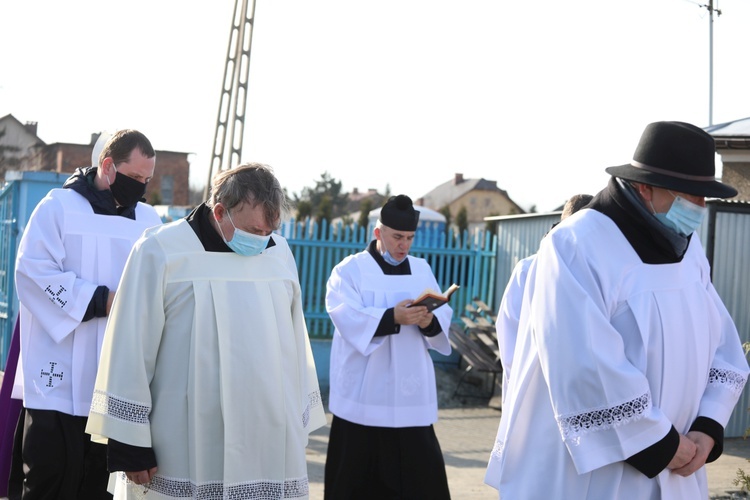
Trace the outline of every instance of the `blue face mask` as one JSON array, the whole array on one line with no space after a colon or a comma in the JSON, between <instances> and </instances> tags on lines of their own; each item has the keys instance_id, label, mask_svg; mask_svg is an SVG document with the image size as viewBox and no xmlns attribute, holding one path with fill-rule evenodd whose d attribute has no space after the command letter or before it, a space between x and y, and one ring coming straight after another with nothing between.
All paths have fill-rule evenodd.
<instances>
[{"instance_id":1,"label":"blue face mask","mask_svg":"<svg viewBox=\"0 0 750 500\"><path fill-rule=\"evenodd\" d=\"M395 259L389 252L387 249L384 253L381 253L381 255L386 262L391 265L396 266L400 265L408 256L406 256L402 259L400 261Z\"/></svg>"},{"instance_id":2,"label":"blue face mask","mask_svg":"<svg viewBox=\"0 0 750 500\"><path fill-rule=\"evenodd\" d=\"M254 256L260 254L267 246L270 239L270 235L266 236L257 235L238 229L234 224L229 211L227 211L227 215L234 228L234 234L231 241L227 241L224 235L220 225L218 225L222 238L229 248L239 255L246 256Z\"/></svg>"},{"instance_id":3,"label":"blue face mask","mask_svg":"<svg viewBox=\"0 0 750 500\"><path fill-rule=\"evenodd\" d=\"M404 256L404 258L400 260L396 260L390 253L385 246L384 242L381 239L380 244L381 248L385 249L385 251L381 251L380 253L383 258L387 263L391 265L396 266L400 265L409 255Z\"/></svg>"},{"instance_id":4,"label":"blue face mask","mask_svg":"<svg viewBox=\"0 0 750 500\"><path fill-rule=\"evenodd\" d=\"M708 208L699 206L669 191L669 193L676 197L667 213L656 213L654 209L654 215L660 222L683 236L687 236L691 234L700 226ZM651 205L653 210L653 202Z\"/></svg>"}]
</instances>

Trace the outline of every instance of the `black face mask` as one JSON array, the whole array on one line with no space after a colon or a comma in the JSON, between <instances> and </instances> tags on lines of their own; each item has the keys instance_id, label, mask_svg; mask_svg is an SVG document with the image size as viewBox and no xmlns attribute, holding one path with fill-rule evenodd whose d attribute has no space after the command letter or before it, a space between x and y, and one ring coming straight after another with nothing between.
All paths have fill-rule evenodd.
<instances>
[{"instance_id":1,"label":"black face mask","mask_svg":"<svg viewBox=\"0 0 750 500\"><path fill-rule=\"evenodd\" d=\"M110 182L110 189L116 201L120 206L127 207L133 206L144 197L147 183L142 183L126 175L118 173L115 167L116 174L114 182Z\"/></svg>"}]
</instances>

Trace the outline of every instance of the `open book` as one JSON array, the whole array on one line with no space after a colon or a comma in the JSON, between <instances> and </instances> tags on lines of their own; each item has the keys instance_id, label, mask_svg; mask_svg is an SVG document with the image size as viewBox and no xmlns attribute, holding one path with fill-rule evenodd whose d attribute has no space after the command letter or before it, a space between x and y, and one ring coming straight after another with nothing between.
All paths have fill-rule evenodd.
<instances>
[{"instance_id":1,"label":"open book","mask_svg":"<svg viewBox=\"0 0 750 500\"><path fill-rule=\"evenodd\" d=\"M408 307L417 306L425 306L430 312L448 302L451 296L460 286L454 283L446 291L441 294L430 289L425 290L422 294L413 301Z\"/></svg>"}]
</instances>

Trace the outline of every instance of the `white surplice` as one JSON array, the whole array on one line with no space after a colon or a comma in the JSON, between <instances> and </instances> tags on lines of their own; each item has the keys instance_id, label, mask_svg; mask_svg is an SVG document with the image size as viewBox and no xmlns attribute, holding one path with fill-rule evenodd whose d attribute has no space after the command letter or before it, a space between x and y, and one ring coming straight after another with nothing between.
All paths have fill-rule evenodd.
<instances>
[{"instance_id":1,"label":"white surplice","mask_svg":"<svg viewBox=\"0 0 750 500\"><path fill-rule=\"evenodd\" d=\"M385 275L368 250L348 257L335 267L328 281L326 307L335 327L331 351L329 409L336 416L361 425L384 427L428 426L437 421L437 398L434 366L428 350L433 349L442 354L450 354L448 334L453 310L446 304L432 311L443 330L437 336L425 337L416 325L400 325L400 333L375 337L376 330L387 309L406 299L414 299L426 289L440 290L429 264L424 259L408 256L411 275Z\"/></svg>"},{"instance_id":2,"label":"white surplice","mask_svg":"<svg viewBox=\"0 0 750 500\"><path fill-rule=\"evenodd\" d=\"M526 317L522 316L511 376L511 389L505 403L496 440L484 481L499 490L502 499L550 498L563 499L650 499L673 500L708 498L705 468L686 478L665 470L652 480L623 461L664 438L672 426L684 435L698 416L709 417L725 427L747 379L748 367L734 324L711 283L708 263L697 236L693 235L683 260L677 264L645 265L610 218L589 208L570 217L544 238L529 278L534 285Z\"/></svg>"},{"instance_id":3,"label":"white surplice","mask_svg":"<svg viewBox=\"0 0 750 500\"><path fill-rule=\"evenodd\" d=\"M235 498L239 499L308 498L308 485L305 452L309 432L326 424L302 308L300 288L294 260L285 238L273 234L274 245L258 256L246 257L230 252L206 252L186 219L149 231L136 245L126 267L107 330L87 432L137 446L154 448L158 470L146 498ZM114 498L129 498L123 473L118 475Z\"/></svg>"},{"instance_id":4,"label":"white surplice","mask_svg":"<svg viewBox=\"0 0 750 500\"><path fill-rule=\"evenodd\" d=\"M85 416L89 413L100 352L107 318L101 317L81 322L97 286L106 286L111 290L117 290L121 274L133 244L147 228L161 224L161 219L151 205L138 203L135 210L135 220L120 216L95 214L88 200L72 189L54 189L35 207L19 244L16 266L16 280L20 306L21 334L21 353L15 380L14 397L23 398L25 408L53 410L76 416Z\"/></svg>"},{"instance_id":5,"label":"white surplice","mask_svg":"<svg viewBox=\"0 0 750 500\"><path fill-rule=\"evenodd\" d=\"M502 390L503 400L508 391L509 377L511 370L522 308L528 273L537 255L532 255L519 261L514 268L501 300L495 324L500 358L503 370Z\"/></svg>"}]
</instances>

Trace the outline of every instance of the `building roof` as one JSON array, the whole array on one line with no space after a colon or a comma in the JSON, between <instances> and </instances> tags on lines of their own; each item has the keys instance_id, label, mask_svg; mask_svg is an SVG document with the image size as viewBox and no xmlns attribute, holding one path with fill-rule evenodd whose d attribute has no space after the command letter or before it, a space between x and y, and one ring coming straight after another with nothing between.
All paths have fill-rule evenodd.
<instances>
[{"instance_id":1,"label":"building roof","mask_svg":"<svg viewBox=\"0 0 750 500\"><path fill-rule=\"evenodd\" d=\"M717 150L723 151L732 150L745 150L750 149L750 118L744 118L733 121L710 126L704 129L712 135L715 141Z\"/></svg>"},{"instance_id":2,"label":"building roof","mask_svg":"<svg viewBox=\"0 0 750 500\"><path fill-rule=\"evenodd\" d=\"M462 174L456 173L454 178L438 186L420 198L419 199L420 204L424 206L439 209L451 203L472 191L494 191L500 193L519 209L519 213L525 211L513 201L504 190L498 188L497 181L482 178L474 179L464 179Z\"/></svg>"},{"instance_id":3,"label":"building roof","mask_svg":"<svg viewBox=\"0 0 750 500\"><path fill-rule=\"evenodd\" d=\"M9 113L7 115L0 117L0 127L3 123L7 123L11 122L16 124L16 128L34 140L35 140L38 145L47 145L44 141L38 137L37 132L37 122L28 122L25 124L20 121L16 117Z\"/></svg>"},{"instance_id":4,"label":"building roof","mask_svg":"<svg viewBox=\"0 0 750 500\"><path fill-rule=\"evenodd\" d=\"M735 137L750 138L750 117L714 125L704 128L710 134L715 137Z\"/></svg>"},{"instance_id":5,"label":"building roof","mask_svg":"<svg viewBox=\"0 0 750 500\"><path fill-rule=\"evenodd\" d=\"M423 206L417 205L413 205L414 209L420 213L419 220L421 222L446 222L446 217L441 213ZM370 220L376 220L379 218L382 207L380 207L370 211L368 215Z\"/></svg>"}]
</instances>

